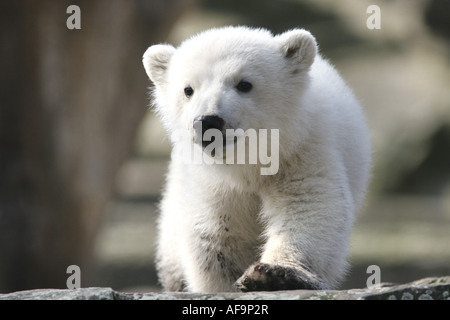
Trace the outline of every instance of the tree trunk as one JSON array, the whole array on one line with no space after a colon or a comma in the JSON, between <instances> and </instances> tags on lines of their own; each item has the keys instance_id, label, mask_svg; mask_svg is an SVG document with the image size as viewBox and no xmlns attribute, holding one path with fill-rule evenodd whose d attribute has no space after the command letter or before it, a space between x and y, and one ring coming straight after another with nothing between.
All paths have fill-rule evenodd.
<instances>
[{"instance_id":1,"label":"tree trunk","mask_svg":"<svg viewBox=\"0 0 450 320\"><path fill-rule=\"evenodd\" d=\"M93 245L105 206L112 195L116 171L129 154L137 126L147 107L147 88L149 84L141 63L141 57L147 46L164 40L176 18L193 1L187 0L129 0L64 1L56 0L0 1L0 34L1 38L0 67L0 292L46 287L65 288L67 279L66 268L73 263L81 268L82 287L88 284ZM70 15L65 12L70 3L78 5L81 10L81 30L69 30L65 24Z\"/></svg>"}]
</instances>

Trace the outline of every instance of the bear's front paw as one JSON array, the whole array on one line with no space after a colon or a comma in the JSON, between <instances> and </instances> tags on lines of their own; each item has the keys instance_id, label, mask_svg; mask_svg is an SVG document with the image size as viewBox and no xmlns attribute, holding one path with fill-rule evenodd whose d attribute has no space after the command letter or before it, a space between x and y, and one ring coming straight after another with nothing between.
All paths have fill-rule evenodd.
<instances>
[{"instance_id":1,"label":"bear's front paw","mask_svg":"<svg viewBox=\"0 0 450 320\"><path fill-rule=\"evenodd\" d=\"M255 263L248 268L240 278L236 281L235 285L237 289L243 292L254 291L266 291L289 290L303 289L312 290L326 289L325 285L307 275L301 271L291 268L262 263Z\"/></svg>"}]
</instances>

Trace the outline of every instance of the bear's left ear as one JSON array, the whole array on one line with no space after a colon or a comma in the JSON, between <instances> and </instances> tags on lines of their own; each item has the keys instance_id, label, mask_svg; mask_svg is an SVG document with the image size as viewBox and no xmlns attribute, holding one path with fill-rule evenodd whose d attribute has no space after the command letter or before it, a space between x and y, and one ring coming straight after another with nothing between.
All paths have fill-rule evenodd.
<instances>
[{"instance_id":1,"label":"bear's left ear","mask_svg":"<svg viewBox=\"0 0 450 320\"><path fill-rule=\"evenodd\" d=\"M286 32L275 37L279 44L283 54L288 59L289 59L295 63L302 65L303 69L308 69L312 64L317 53L317 43L315 39L310 32L303 29L295 29Z\"/></svg>"}]
</instances>

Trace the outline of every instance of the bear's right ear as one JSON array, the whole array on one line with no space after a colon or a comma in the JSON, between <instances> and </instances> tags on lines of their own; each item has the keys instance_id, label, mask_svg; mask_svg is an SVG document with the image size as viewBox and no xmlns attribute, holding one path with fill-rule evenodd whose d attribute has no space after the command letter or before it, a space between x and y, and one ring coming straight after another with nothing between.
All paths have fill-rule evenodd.
<instances>
[{"instance_id":1,"label":"bear's right ear","mask_svg":"<svg viewBox=\"0 0 450 320\"><path fill-rule=\"evenodd\" d=\"M153 45L147 49L143 56L143 64L147 74L151 81L157 85L161 84L165 82L165 77L169 62L176 49L170 45L163 45Z\"/></svg>"}]
</instances>

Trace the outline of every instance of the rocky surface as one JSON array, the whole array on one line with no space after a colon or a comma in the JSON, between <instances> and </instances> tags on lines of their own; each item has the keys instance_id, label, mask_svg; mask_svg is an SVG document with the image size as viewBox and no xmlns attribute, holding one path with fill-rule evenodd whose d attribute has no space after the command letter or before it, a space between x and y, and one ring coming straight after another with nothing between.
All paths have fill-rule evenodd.
<instances>
[{"instance_id":1,"label":"rocky surface","mask_svg":"<svg viewBox=\"0 0 450 320\"><path fill-rule=\"evenodd\" d=\"M442 277L426 278L409 283L398 285L383 283L379 285L363 289L309 291L305 290L270 292L232 293L220 293L216 294L200 293L158 293L154 292L146 293L129 293L119 292L109 288L84 288L72 290L66 289L42 289L16 292L7 294L0 294L0 300L450 300L450 276Z\"/></svg>"}]
</instances>

